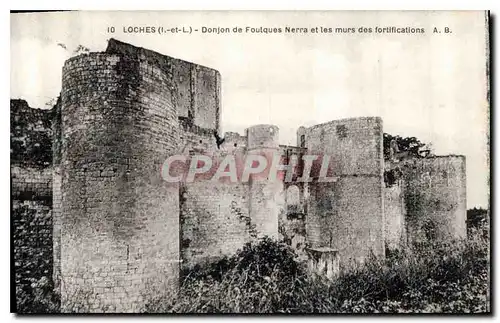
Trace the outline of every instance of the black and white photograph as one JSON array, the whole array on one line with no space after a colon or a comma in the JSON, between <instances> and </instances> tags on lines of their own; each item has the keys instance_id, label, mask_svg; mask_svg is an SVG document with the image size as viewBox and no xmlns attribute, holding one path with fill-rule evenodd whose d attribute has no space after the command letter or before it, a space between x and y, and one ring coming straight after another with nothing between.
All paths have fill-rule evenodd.
<instances>
[{"instance_id":1,"label":"black and white photograph","mask_svg":"<svg viewBox=\"0 0 500 323\"><path fill-rule=\"evenodd\" d=\"M491 19L489 11L325 11L67 11L10 13L10 169L11 313L24 314L366 314L491 314L490 153L490 45Z\"/></svg>"}]
</instances>

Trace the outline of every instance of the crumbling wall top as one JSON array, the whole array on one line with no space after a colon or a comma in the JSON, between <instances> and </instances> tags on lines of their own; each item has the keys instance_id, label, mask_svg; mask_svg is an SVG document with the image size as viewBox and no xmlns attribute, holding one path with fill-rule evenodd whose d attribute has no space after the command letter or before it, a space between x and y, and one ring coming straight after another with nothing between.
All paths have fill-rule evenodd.
<instances>
[{"instance_id":1,"label":"crumbling wall top","mask_svg":"<svg viewBox=\"0 0 500 323\"><path fill-rule=\"evenodd\" d=\"M262 124L258 124L260 125L255 125L246 129L245 131L248 141L247 145L248 149L261 148L278 148L279 144L279 129L276 125Z\"/></svg>"},{"instance_id":2,"label":"crumbling wall top","mask_svg":"<svg viewBox=\"0 0 500 323\"><path fill-rule=\"evenodd\" d=\"M143 59L147 61L152 64L156 64L162 67L171 67L173 61L174 62L178 63L178 62L191 64L196 66L196 68L210 71L214 71L215 73L220 74L217 70L198 64L186 61L166 55L147 49L140 47L135 46L112 38L108 40L108 44L105 52L109 54L117 54L137 59Z\"/></svg>"},{"instance_id":3,"label":"crumbling wall top","mask_svg":"<svg viewBox=\"0 0 500 323\"><path fill-rule=\"evenodd\" d=\"M324 128L329 126L333 126L338 124L349 123L351 124L357 122L365 122L382 123L382 118L380 117L354 117L350 118L338 119L319 124L314 125L304 129L307 130L311 130L320 128ZM301 127L298 129L300 129L305 127Z\"/></svg>"},{"instance_id":4,"label":"crumbling wall top","mask_svg":"<svg viewBox=\"0 0 500 323\"><path fill-rule=\"evenodd\" d=\"M52 130L51 126L53 110L31 108L25 100L17 99L10 100L11 146L11 164L21 165L31 167L49 167L52 163Z\"/></svg>"}]
</instances>

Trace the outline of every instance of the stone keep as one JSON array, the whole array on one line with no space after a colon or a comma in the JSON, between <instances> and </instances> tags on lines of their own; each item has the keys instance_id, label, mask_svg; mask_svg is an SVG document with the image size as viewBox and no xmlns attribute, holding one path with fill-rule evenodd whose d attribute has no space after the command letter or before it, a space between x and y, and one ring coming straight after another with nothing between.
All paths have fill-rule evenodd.
<instances>
[{"instance_id":1,"label":"stone keep","mask_svg":"<svg viewBox=\"0 0 500 323\"><path fill-rule=\"evenodd\" d=\"M15 229L16 284L29 283L52 271L55 287L61 295L61 311L106 312L138 312L144 310L150 300L176 291L178 282L182 275L195 267L234 253L247 243L265 236L281 239L301 251L324 251L330 265L325 267L317 261L315 270L333 272L337 266L346 268L372 255L384 257L386 247L397 248L401 243L432 239L461 238L465 236L466 199L465 192L465 157L459 156L409 159L398 162L384 161L382 120L377 117L350 118L297 129L297 146L279 145L279 128L273 125L254 125L245 130L245 134L226 133L224 142L217 147L214 133L220 134L220 74L215 70L130 45L111 39L105 52L85 54L70 59L64 64L61 96L52 111L35 111L20 100L11 100L11 161L12 211ZM269 166L258 176L245 183L225 183L218 186L211 182L168 183L161 178L161 167L168 156L179 153L189 155L206 154L216 163L231 155L259 154L271 161L275 155L283 157L281 163L307 155L330 156L330 182L318 182L317 176L307 183L297 182L304 165L299 163L291 183L283 183L283 176L268 181ZM400 168L403 175L393 187L384 182L384 168ZM40 265L43 273L30 271L37 252L54 255ZM38 241L35 247L26 241Z\"/></svg>"}]
</instances>

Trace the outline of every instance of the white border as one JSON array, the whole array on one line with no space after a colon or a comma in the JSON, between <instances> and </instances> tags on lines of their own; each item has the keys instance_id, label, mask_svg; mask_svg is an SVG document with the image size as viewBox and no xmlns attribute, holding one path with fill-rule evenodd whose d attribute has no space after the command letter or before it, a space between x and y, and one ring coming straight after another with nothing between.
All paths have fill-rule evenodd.
<instances>
[{"instance_id":1,"label":"white border","mask_svg":"<svg viewBox=\"0 0 500 323\"><path fill-rule=\"evenodd\" d=\"M456 0L450 3L432 0L406 1L381 0L377 1L363 0L353 0L340 2L325 0L311 0L307 1L301 0L276 1L264 0L242 1L222 0L208 1L204 0L166 1L153 1L149 0L139 1L132 1L128 0L117 2L111 2L107 3L101 0L81 0L64 2L54 1L43 1L30 0L10 5L11 9L40 10L54 10L54 8L77 10L197 10L484 10L490 8L495 1L491 0Z\"/></svg>"},{"instance_id":2,"label":"white border","mask_svg":"<svg viewBox=\"0 0 500 323\"><path fill-rule=\"evenodd\" d=\"M255 0L244 2L225 0L208 1L204 0L181 0L165 2L145 0L135 1L127 0L111 3L105 3L101 0L53 1L42 1L31 0L27 1L7 3L2 1L1 6L10 5L4 9L27 10L52 10L56 9L75 10L491 10L492 14L499 13L500 1L490 0L460 0L448 1L425 0L415 1L381 0L376 1L364 0L351 0L340 3L326 0L314 0L304 1L292 0L277 2L273 2L269 0ZM10 136L9 129L10 117L6 99L10 97L10 50L9 46L10 38L10 16L7 10L1 10L0 22L2 26L2 53L1 61L5 67L2 74L2 94L4 105L1 110L0 123L0 143L3 154L1 160L1 168L3 172L0 197L3 213L1 253L3 264L1 271L3 284L3 291L0 299L2 317L2 321L16 318L10 313L10 199L8 195L10 187L9 181L10 175L10 162L8 153ZM108 322L112 321L156 319L149 317L58 317L58 321L89 319ZM364 321L370 317L339 318L335 317L303 317L307 320L314 319L359 320ZM202 319L206 321L213 321L221 319L234 319L234 317L197 317L192 319ZM498 309L498 294L495 295L493 308ZM169 320L186 319L179 317L161 317ZM447 321L453 318L445 317L436 317L441 321ZM494 248L494 259L498 259L498 248ZM494 267L496 281L498 281L498 266ZM491 90L498 94L498 82ZM498 33L493 35L495 44L498 44ZM259 320L268 320L269 317L259 316ZM497 200L499 194L495 193L491 198ZM495 118L495 124L498 125L498 111ZM495 165L497 170L500 162L496 160ZM282 320L283 318L273 317L272 320ZM385 315L382 319L392 319ZM420 319L431 319L428 317L420 317ZM482 318L479 320L489 320L489 318ZM237 318L243 320L248 320L248 318ZM492 59L497 59L497 53ZM494 221L496 227L498 221Z\"/></svg>"}]
</instances>

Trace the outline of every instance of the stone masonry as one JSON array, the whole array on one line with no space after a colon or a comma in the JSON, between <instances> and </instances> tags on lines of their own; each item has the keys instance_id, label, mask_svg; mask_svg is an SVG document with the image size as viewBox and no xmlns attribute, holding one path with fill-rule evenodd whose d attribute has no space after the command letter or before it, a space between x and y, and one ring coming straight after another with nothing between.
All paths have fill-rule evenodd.
<instances>
[{"instance_id":1,"label":"stone masonry","mask_svg":"<svg viewBox=\"0 0 500 323\"><path fill-rule=\"evenodd\" d=\"M52 276L53 256L52 189L52 128L51 124L52 112L47 110L31 109L24 100L10 100L11 126L11 210L13 262L16 295L29 291L31 285Z\"/></svg>"},{"instance_id":2,"label":"stone masonry","mask_svg":"<svg viewBox=\"0 0 500 323\"><path fill-rule=\"evenodd\" d=\"M225 132L223 143L217 143L215 134L220 135L221 102L220 95L221 76L218 71L110 39L106 52L84 54L71 58L64 64L61 95L51 111L30 109L23 100L11 100L11 190L16 278L16 287L44 277L51 276L61 297L61 311L66 312L141 312L153 297L175 293L180 278L192 268L235 252L246 243L267 236L286 242L303 254L314 254L314 260L331 278L335 266L347 269L371 256L384 257L386 250L424 239L464 238L466 213L465 186L465 158L461 156L443 156L428 158L384 159L382 118L368 117L337 120L297 130L297 146L279 145L279 128L273 125L252 125L243 134ZM252 177L248 183L224 183L217 186L210 182L168 183L161 176L163 162L173 154L204 154L219 162L229 154L240 156L247 154L281 154L284 164L295 158L299 161L291 182L281 180L263 181ZM330 155L332 182L320 183L314 175L310 182L297 181L303 170L301 157L308 154ZM387 182L388 172L401 174Z\"/></svg>"}]
</instances>

